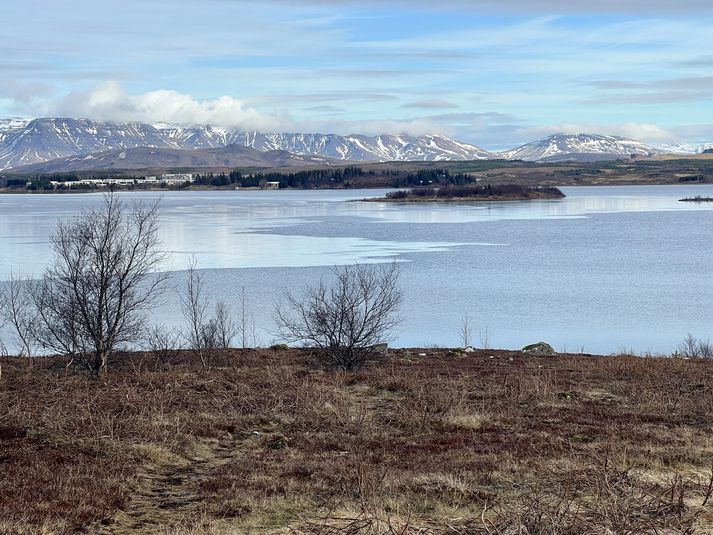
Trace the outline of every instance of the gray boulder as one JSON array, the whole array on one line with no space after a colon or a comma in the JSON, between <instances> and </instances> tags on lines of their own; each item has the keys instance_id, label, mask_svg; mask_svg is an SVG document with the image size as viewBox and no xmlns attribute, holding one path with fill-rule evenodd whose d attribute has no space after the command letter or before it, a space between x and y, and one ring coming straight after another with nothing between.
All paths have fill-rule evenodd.
<instances>
[{"instance_id":1,"label":"gray boulder","mask_svg":"<svg viewBox=\"0 0 713 535\"><path fill-rule=\"evenodd\" d=\"M557 354L552 346L544 342L539 342L537 343L528 345L522 348L522 352L525 354L537 356L549 356Z\"/></svg>"}]
</instances>

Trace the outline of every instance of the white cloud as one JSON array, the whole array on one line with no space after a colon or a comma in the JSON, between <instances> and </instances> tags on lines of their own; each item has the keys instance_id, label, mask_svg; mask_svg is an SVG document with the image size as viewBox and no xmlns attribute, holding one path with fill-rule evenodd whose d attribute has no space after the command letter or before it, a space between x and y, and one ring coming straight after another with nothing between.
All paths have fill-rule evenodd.
<instances>
[{"instance_id":1,"label":"white cloud","mask_svg":"<svg viewBox=\"0 0 713 535\"><path fill-rule=\"evenodd\" d=\"M383 134L404 134L414 136L429 134L453 135L453 129L427 117L419 117L410 119L400 120L383 119L347 121L330 121L326 123L312 125L311 131L327 132L345 135L350 134L376 135Z\"/></svg>"},{"instance_id":2,"label":"white cloud","mask_svg":"<svg viewBox=\"0 0 713 535\"><path fill-rule=\"evenodd\" d=\"M590 0L570 0L566 2L559 0L403 0L270 0L270 3L291 5L298 4L312 7L331 6L355 6L360 7L378 5L378 6L401 7L405 5L411 8L435 10L451 9L466 10L490 10L522 12L544 11L559 13L631 13L635 14L657 12L673 13L711 11L710 0L681 0L674 2L667 0L600 0L594 2ZM237 0L242 3L247 0Z\"/></svg>"},{"instance_id":3,"label":"white cloud","mask_svg":"<svg viewBox=\"0 0 713 535\"><path fill-rule=\"evenodd\" d=\"M448 133L448 128L428 118L415 118L402 120L378 119L351 120L295 121L287 111L269 114L261 112L230 96L222 96L212 100L198 100L189 95L172 90L156 90L137 95L130 95L116 81L106 81L88 91L74 92L56 102L48 104L42 112L47 116L62 116L120 122L133 121L193 125L210 125L236 128L248 131L275 132L293 132L297 131L348 134L360 134L373 135L387 133L401 133L415 135L430 133Z\"/></svg>"},{"instance_id":4,"label":"white cloud","mask_svg":"<svg viewBox=\"0 0 713 535\"><path fill-rule=\"evenodd\" d=\"M293 121L287 112L265 114L245 105L242 101L229 96L222 96L212 100L198 100L189 95L172 90L156 90L137 95L129 95L116 81L106 81L87 91L74 92L57 102L46 105L46 115L78 117L110 121L138 121L151 123L162 122L181 124L207 124L251 130L268 131L283 131L292 129Z\"/></svg>"},{"instance_id":5,"label":"white cloud","mask_svg":"<svg viewBox=\"0 0 713 535\"><path fill-rule=\"evenodd\" d=\"M596 133L626 137L652 144L674 143L693 137L707 135L711 128L706 125L696 128L665 128L653 123L641 122L628 122L615 124L580 122L565 122L536 126L528 125L526 119L500 113L454 113L397 119L384 118L374 119L295 119L286 111L275 113L265 113L231 96L224 96L211 100L200 100L174 90L158 90L130 96L116 81L106 81L87 91L73 92L57 101L45 105L42 111L45 116L62 116L112 121L133 121L195 125L207 124L236 128L248 131L275 132L308 132L375 135L384 133L418 135L437 133L447 135L492 148L509 147L556 133Z\"/></svg>"}]
</instances>

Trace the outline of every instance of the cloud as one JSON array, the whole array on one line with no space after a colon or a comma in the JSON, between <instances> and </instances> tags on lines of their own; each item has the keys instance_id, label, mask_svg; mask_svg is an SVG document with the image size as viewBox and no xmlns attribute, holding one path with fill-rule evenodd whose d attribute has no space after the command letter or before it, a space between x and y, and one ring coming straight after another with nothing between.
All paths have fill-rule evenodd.
<instances>
[{"instance_id":1,"label":"cloud","mask_svg":"<svg viewBox=\"0 0 713 535\"><path fill-rule=\"evenodd\" d=\"M43 82L27 81L20 79L10 79L3 82L0 86L0 98L6 98L10 100L14 108L18 109L23 106L34 105L37 100L50 94L52 90L51 86Z\"/></svg>"},{"instance_id":2,"label":"cloud","mask_svg":"<svg viewBox=\"0 0 713 535\"><path fill-rule=\"evenodd\" d=\"M445 100L439 99L430 99L428 100L421 100L404 104L403 103L402 108L430 109L456 109L460 107L458 105Z\"/></svg>"},{"instance_id":3,"label":"cloud","mask_svg":"<svg viewBox=\"0 0 713 535\"><path fill-rule=\"evenodd\" d=\"M495 151L509 149L541 138L560 133L576 134L581 133L619 136L633 139L650 144L666 144L679 142L683 139L693 139L691 129L682 130L665 128L653 123L637 122L612 123L580 122L563 122L547 124L533 125L526 120L512 115L496 112L484 113L453 113L431 116L427 119L440 124L448 125L447 129L459 140L469 142L487 149ZM706 124L699 128L697 139L705 138Z\"/></svg>"},{"instance_id":4,"label":"cloud","mask_svg":"<svg viewBox=\"0 0 713 535\"><path fill-rule=\"evenodd\" d=\"M704 77L688 77L640 82L636 81L616 80L599 80L589 83L594 87L605 91L612 90L619 90L619 92L601 94L584 100L585 103L603 103L647 104L685 102L709 100L713 99L713 77L708 76Z\"/></svg>"},{"instance_id":5,"label":"cloud","mask_svg":"<svg viewBox=\"0 0 713 535\"><path fill-rule=\"evenodd\" d=\"M222 96L212 100L197 100L189 95L172 90L156 90L133 96L128 94L116 81L106 81L87 91L74 92L57 102L49 104L45 109L48 115L90 118L96 120L118 121L165 122L179 124L207 124L251 130L268 131L280 131L292 129L293 121L287 113L265 114L247 106L241 101L229 96Z\"/></svg>"},{"instance_id":6,"label":"cloud","mask_svg":"<svg viewBox=\"0 0 713 535\"><path fill-rule=\"evenodd\" d=\"M327 120L305 120L297 123L287 111L271 114L263 113L230 96L222 96L213 100L198 100L188 95L172 90L156 90L137 95L130 95L115 81L106 81L87 91L73 92L58 101L46 105L43 111L46 116L60 116L122 122L135 121L151 123L161 122L174 124L223 126L249 131L274 132L293 132L297 131L348 134L362 134L373 135L387 133L400 133L412 135L450 132L447 127L428 118L413 118L401 120L381 119L346 120L337 119ZM322 111L335 111L339 109L331 106L317 106Z\"/></svg>"},{"instance_id":7,"label":"cloud","mask_svg":"<svg viewBox=\"0 0 713 535\"><path fill-rule=\"evenodd\" d=\"M709 67L713 66L713 55L704 55L693 58L675 63L675 66L699 68L700 67Z\"/></svg>"},{"instance_id":8,"label":"cloud","mask_svg":"<svg viewBox=\"0 0 713 535\"><path fill-rule=\"evenodd\" d=\"M329 105L317 105L319 106L314 106L302 108L304 111L308 111L320 113L330 113L339 114L347 112L345 109L340 107Z\"/></svg>"},{"instance_id":9,"label":"cloud","mask_svg":"<svg viewBox=\"0 0 713 535\"><path fill-rule=\"evenodd\" d=\"M398 100L398 97L390 94L364 91L342 90L335 91L324 91L317 93L306 93L274 94L264 95L250 99L250 103L271 105L279 103L292 103L297 104L316 103L316 105L323 105L320 103L333 102L341 103L350 102L377 103L392 102Z\"/></svg>"},{"instance_id":10,"label":"cloud","mask_svg":"<svg viewBox=\"0 0 713 535\"><path fill-rule=\"evenodd\" d=\"M157 122L181 124L209 124L251 131L274 132L303 132L376 135L385 133L417 135L430 134L443 134L493 150L512 147L538 138L557 133L595 133L621 136L652 144L664 144L713 137L713 127L705 124L665 128L653 122L598 123L594 122L562 122L533 126L531 119L497 111L477 112L456 111L401 118L389 118L388 111L379 118L346 116L342 118L334 117L347 110L331 104L329 96L345 96L343 92L327 93L320 105L318 95L301 95L292 101L302 103L311 101L314 105L301 110L325 115L296 119L287 111L267 113L231 96L223 96L210 100L198 100L189 95L173 90L158 90L132 95L116 82L106 81L87 91L74 92L58 100L45 104L42 111L47 116L85 117L95 120ZM454 107L449 101L434 99L410 102L400 108L444 110ZM665 83L670 86L685 85L686 81L670 80ZM710 82L706 77L695 82L699 88ZM357 93L348 95L359 98L372 94Z\"/></svg>"},{"instance_id":11,"label":"cloud","mask_svg":"<svg viewBox=\"0 0 713 535\"><path fill-rule=\"evenodd\" d=\"M681 0L674 2L667 0L570 0L566 2L558 0L399 0L270 0L270 3L288 5L292 6L296 4L310 7L351 6L358 8L378 6L386 8L397 7L405 7L439 11L445 9L476 11L509 11L519 13L525 12L574 13L626 13L644 15L655 13L668 13L679 14L687 12L711 12L713 5L707 0ZM240 4L248 0L238 0Z\"/></svg>"},{"instance_id":12,"label":"cloud","mask_svg":"<svg viewBox=\"0 0 713 535\"><path fill-rule=\"evenodd\" d=\"M701 142L709 143L713 142L713 124L695 124L691 125L687 125L679 126L673 129L676 133L679 140L683 140L687 142L696 143L703 143Z\"/></svg>"},{"instance_id":13,"label":"cloud","mask_svg":"<svg viewBox=\"0 0 713 535\"><path fill-rule=\"evenodd\" d=\"M338 121L330 121L316 126L317 131L341 134L354 134L375 135L388 133L393 134L403 134L417 136L428 134L434 134L453 135L454 131L446 125L441 124L427 117L418 117L404 120L378 119L370 120Z\"/></svg>"}]
</instances>

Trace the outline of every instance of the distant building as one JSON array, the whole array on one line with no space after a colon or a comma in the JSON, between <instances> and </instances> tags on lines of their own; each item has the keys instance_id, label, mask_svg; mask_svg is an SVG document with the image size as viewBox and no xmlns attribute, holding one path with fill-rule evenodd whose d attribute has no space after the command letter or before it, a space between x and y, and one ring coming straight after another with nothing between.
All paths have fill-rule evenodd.
<instances>
[{"instance_id":1,"label":"distant building","mask_svg":"<svg viewBox=\"0 0 713 535\"><path fill-rule=\"evenodd\" d=\"M194 183L194 178L193 174L187 173L181 173L179 174L165 174L161 175L161 181L167 184L181 184L187 182Z\"/></svg>"},{"instance_id":2,"label":"distant building","mask_svg":"<svg viewBox=\"0 0 713 535\"><path fill-rule=\"evenodd\" d=\"M156 176L140 177L109 178L99 179L84 179L73 181L49 181L54 188L61 187L92 186L99 188L103 188L112 186L151 185L163 184L170 185L180 185L188 182L192 183L194 180L193 174L163 174L160 178Z\"/></svg>"},{"instance_id":3,"label":"distant building","mask_svg":"<svg viewBox=\"0 0 713 535\"><path fill-rule=\"evenodd\" d=\"M278 181L266 181L263 189L276 190L280 188L280 182Z\"/></svg>"},{"instance_id":4,"label":"distant building","mask_svg":"<svg viewBox=\"0 0 713 535\"><path fill-rule=\"evenodd\" d=\"M117 185L124 186L132 185L140 183L141 179L131 178L108 178L104 179L86 179L71 181L50 181L50 184L55 187L61 186L66 187L71 187L80 185L85 186L105 187Z\"/></svg>"}]
</instances>

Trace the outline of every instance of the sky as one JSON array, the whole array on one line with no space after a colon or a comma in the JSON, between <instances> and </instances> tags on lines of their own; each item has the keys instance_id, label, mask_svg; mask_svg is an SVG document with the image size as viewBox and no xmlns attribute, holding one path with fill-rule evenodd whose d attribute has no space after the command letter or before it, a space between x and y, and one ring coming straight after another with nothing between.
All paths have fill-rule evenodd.
<instances>
[{"instance_id":1,"label":"sky","mask_svg":"<svg viewBox=\"0 0 713 535\"><path fill-rule=\"evenodd\" d=\"M442 134L489 149L507 148L557 132L600 133L630 137L652 144L713 142L713 2L697 0L567 0L409 0L262 0L258 2L239 0L5 0L0 45L0 116L36 117L59 116L100 120L207 124L261 131L377 134L381 133Z\"/></svg>"}]
</instances>

